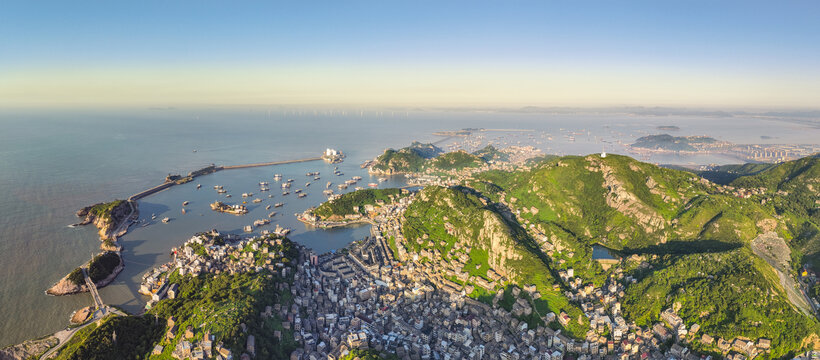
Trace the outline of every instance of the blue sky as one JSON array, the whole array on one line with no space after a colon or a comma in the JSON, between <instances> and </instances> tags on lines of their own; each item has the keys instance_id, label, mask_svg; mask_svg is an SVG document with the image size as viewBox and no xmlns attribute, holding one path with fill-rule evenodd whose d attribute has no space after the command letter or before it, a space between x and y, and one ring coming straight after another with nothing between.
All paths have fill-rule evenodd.
<instances>
[{"instance_id":1,"label":"blue sky","mask_svg":"<svg viewBox=\"0 0 820 360\"><path fill-rule=\"evenodd\" d=\"M22 1L4 3L0 12L0 93L7 104L126 102L160 103L246 102L277 103L481 103L563 105L669 105L810 107L820 94L820 2L690 1L466 1L234 2L218 1L76 2ZM161 98L151 94L152 86L166 89Z\"/></svg>"}]
</instances>

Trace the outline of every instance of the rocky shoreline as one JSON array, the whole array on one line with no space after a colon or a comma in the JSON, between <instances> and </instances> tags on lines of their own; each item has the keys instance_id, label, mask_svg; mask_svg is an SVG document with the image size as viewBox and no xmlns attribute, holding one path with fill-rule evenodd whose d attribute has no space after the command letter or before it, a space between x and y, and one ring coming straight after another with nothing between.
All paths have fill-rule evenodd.
<instances>
[{"instance_id":1,"label":"rocky shoreline","mask_svg":"<svg viewBox=\"0 0 820 360\"><path fill-rule=\"evenodd\" d=\"M117 200L109 203L99 203L82 208L76 212L76 216L82 218L81 222L72 225L77 226L92 224L99 229L98 233L101 241L100 248L103 252L115 252L119 259L119 265L104 279L95 283L99 289L111 283L125 266L120 253L121 247L117 242L117 238L124 235L127 231L131 221L137 217L139 212L136 201L130 200ZM45 291L46 295L60 296L81 293L89 291L85 284L76 284L69 279L70 272ZM81 266L88 267L90 260ZM101 208L105 216L100 216Z\"/></svg>"},{"instance_id":2,"label":"rocky shoreline","mask_svg":"<svg viewBox=\"0 0 820 360\"><path fill-rule=\"evenodd\" d=\"M48 295L57 296L69 295L81 293L90 291L85 284L78 285L69 280L70 273L69 273L51 287L44 292ZM107 277L95 283L98 288L101 288L111 283L124 268L124 262L120 254L116 253L119 259L119 263ZM90 263L90 261L82 266L87 267Z\"/></svg>"}]
</instances>

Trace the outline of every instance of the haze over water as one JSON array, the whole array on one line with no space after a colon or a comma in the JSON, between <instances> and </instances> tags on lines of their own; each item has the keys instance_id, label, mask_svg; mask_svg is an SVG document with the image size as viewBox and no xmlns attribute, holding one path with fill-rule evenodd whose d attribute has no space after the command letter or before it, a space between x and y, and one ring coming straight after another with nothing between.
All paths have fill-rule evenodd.
<instances>
[{"instance_id":1,"label":"haze over water","mask_svg":"<svg viewBox=\"0 0 820 360\"><path fill-rule=\"evenodd\" d=\"M171 223L134 227L121 241L126 268L113 284L100 290L104 301L135 312L143 306L146 299L136 292L140 277L148 268L169 261L168 252L198 232L215 228L223 232L241 233L241 228L275 210L279 213L268 229L278 224L295 229L290 238L322 252L337 249L368 234L367 227L314 232L295 220L293 214L320 203L327 180L337 184L357 174L365 178L357 186L374 182L358 164L374 157L387 147L404 147L414 140L426 142L440 140L431 132L469 127L534 129L552 134L554 140L539 145L545 153L582 154L602 151L598 137L612 141L618 132L626 144L641 135L662 133L654 128L659 125L678 125L682 129L672 135L706 135L738 143L759 143L761 135L778 137L767 142L782 143L816 143L818 128L805 125L753 118L635 117L616 115L573 115L416 111L352 111L298 110L260 107L159 110L146 109L50 112L6 110L0 113L0 185L0 255L0 346L51 333L66 326L71 312L92 302L88 294L54 297L44 295L44 290L99 250L99 239L93 226L70 228L65 226L79 221L73 213L84 206L128 196L162 182L167 173L185 173L209 164L226 165L312 157L329 147L344 151L348 156L339 167L345 176L332 176L333 165L315 162L219 172L140 200L140 218L171 217ZM207 205L215 200L238 203L242 192L253 192L264 201L258 205L247 201L252 213L241 217L212 212ZM667 155L649 160L664 163L737 163L734 159L715 156L684 157ZM276 173L295 180L291 191L303 188L310 196L298 200L293 193L285 198L271 176ZM588 133L572 142L564 140L561 129ZM321 179L305 187L307 171L321 171ZM217 195L212 187L219 184L233 195L229 200ZM270 193L259 192L259 181L270 181ZM487 139L508 138L510 133L487 133ZM284 208L265 210L264 206L285 201ZM403 184L399 176L380 187ZM182 201L190 201L187 214L180 213ZM615 145L607 145L607 152L621 152ZM526 137L519 137L520 145L527 145Z\"/></svg>"}]
</instances>

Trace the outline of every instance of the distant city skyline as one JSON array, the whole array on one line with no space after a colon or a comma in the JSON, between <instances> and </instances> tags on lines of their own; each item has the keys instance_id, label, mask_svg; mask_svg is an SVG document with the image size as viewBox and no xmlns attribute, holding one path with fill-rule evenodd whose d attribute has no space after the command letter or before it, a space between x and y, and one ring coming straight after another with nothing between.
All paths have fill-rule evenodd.
<instances>
[{"instance_id":1,"label":"distant city skyline","mask_svg":"<svg viewBox=\"0 0 820 360\"><path fill-rule=\"evenodd\" d=\"M4 2L0 16L0 107L71 106L169 106L235 104L310 104L443 106L657 106L759 108L817 108L820 95L820 21L820 3L809 1L772 2L748 1L520 2L456 1L371 2L367 1L297 3L196 1L119 3L115 2Z\"/></svg>"}]
</instances>

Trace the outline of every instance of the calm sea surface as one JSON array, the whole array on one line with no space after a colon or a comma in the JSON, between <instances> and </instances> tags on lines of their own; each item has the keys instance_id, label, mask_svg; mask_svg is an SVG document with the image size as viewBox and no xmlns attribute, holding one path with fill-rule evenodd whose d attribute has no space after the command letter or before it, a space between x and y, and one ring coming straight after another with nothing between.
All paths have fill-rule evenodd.
<instances>
[{"instance_id":1,"label":"calm sea surface","mask_svg":"<svg viewBox=\"0 0 820 360\"><path fill-rule=\"evenodd\" d=\"M150 219L151 214L173 219L167 224L157 222L145 227L134 227L121 240L126 267L114 283L100 290L104 301L134 312L143 307L146 299L135 292L142 274L153 266L169 261L168 252L198 232L215 228L222 232L241 233L242 227L277 210L269 230L277 224L294 229L290 238L322 252L337 249L368 234L367 226L326 231L309 229L292 216L326 199L321 193L329 180L337 184L358 174L364 178L359 187L375 181L358 164L379 154L385 147L402 147L414 140L427 142L440 140L431 132L472 127L538 130L532 133L486 132L481 139L505 144L536 145L547 153L582 154L601 151L604 144L608 152L623 152L616 140L628 143L640 136L658 133L656 125L679 125L678 135L706 135L739 143L761 142L760 135L779 137L768 141L776 143L817 143L818 129L785 122L739 118L725 119L477 113L405 111L321 111L272 108L216 108L164 110L34 111L0 110L0 323L0 347L53 332L67 326L70 312L93 302L88 294L58 297L44 296L44 290L99 250L99 241L93 226L70 228L66 225L77 222L74 211L91 204L126 197L161 182L168 173L185 173L210 164L227 165L318 156L327 146L342 150L349 156L339 167L345 176L333 176L333 165L315 162L219 172L140 200L141 219ZM234 203L242 201L242 192L252 192L263 201L257 205L248 201L250 215L236 216L211 212L207 204L216 200ZM734 159L715 156L682 157L667 155L649 159L656 163L737 163ZM303 189L309 197L284 196L272 177L276 173L295 180L291 190ZM233 197L227 200L212 189L221 184ZM403 177L394 177L380 187L403 185ZM271 192L259 192L259 181L270 181ZM321 179L315 182L304 174L309 171L320 171ZM186 215L181 213L183 201L190 201ZM286 203L283 208L264 209L278 202ZM574 142L563 135L577 131Z\"/></svg>"}]
</instances>

